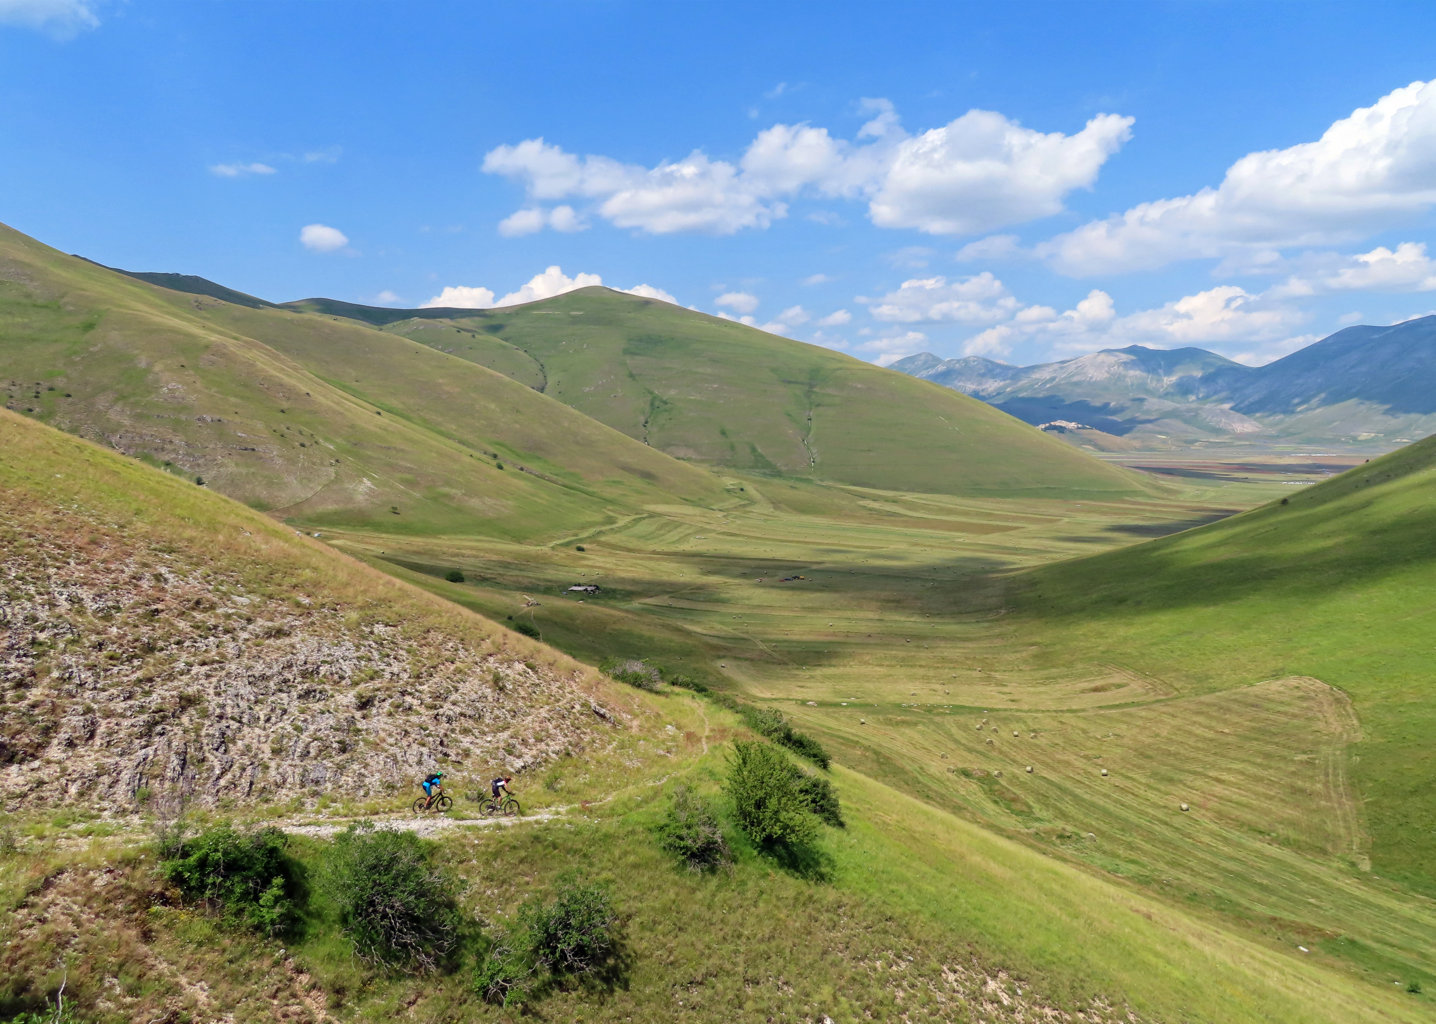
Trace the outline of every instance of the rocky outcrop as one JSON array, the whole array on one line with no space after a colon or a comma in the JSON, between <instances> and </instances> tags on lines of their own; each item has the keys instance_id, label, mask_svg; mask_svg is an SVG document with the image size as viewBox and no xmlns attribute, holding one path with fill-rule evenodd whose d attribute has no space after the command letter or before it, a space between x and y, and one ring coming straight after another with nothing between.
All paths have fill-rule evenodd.
<instances>
[{"instance_id":1,"label":"rocky outcrop","mask_svg":"<svg viewBox=\"0 0 1436 1024\"><path fill-rule=\"evenodd\" d=\"M580 670L551 655L540 665L531 646L496 629L463 634L434 622L386 621L374 610L361 614L339 601L266 590L248 574L203 564L176 551L127 549L116 537L95 538L80 552L42 533L0 552L0 794L6 805L79 802L113 809L176 793L201 803L259 800L297 791L363 796L412 787L425 772L440 766L452 776L527 769L610 737L624 716L580 686Z\"/></svg>"}]
</instances>

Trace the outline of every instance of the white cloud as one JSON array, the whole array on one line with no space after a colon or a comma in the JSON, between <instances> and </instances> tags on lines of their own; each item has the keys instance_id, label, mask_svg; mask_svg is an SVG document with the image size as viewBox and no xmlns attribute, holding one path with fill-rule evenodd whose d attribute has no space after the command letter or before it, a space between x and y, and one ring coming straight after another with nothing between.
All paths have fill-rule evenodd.
<instances>
[{"instance_id":1,"label":"white cloud","mask_svg":"<svg viewBox=\"0 0 1436 1024\"><path fill-rule=\"evenodd\" d=\"M927 268L936 253L931 247L913 245L883 254L881 258L892 266L902 269L918 270Z\"/></svg>"},{"instance_id":2,"label":"white cloud","mask_svg":"<svg viewBox=\"0 0 1436 1024\"><path fill-rule=\"evenodd\" d=\"M759 304L758 298L750 293L733 291L724 293L714 300L715 305L733 310L740 314L748 314L753 312Z\"/></svg>"},{"instance_id":3,"label":"white cloud","mask_svg":"<svg viewBox=\"0 0 1436 1024\"><path fill-rule=\"evenodd\" d=\"M304 226L300 233L300 241L308 249L318 252L331 252L345 248L349 243L349 239L338 229L317 223Z\"/></svg>"},{"instance_id":4,"label":"white cloud","mask_svg":"<svg viewBox=\"0 0 1436 1024\"><path fill-rule=\"evenodd\" d=\"M800 305L795 305L782 310L775 319L792 326L797 326L808 322L811 318L810 314Z\"/></svg>"},{"instance_id":5,"label":"white cloud","mask_svg":"<svg viewBox=\"0 0 1436 1024\"><path fill-rule=\"evenodd\" d=\"M677 305L678 301L673 295L660 288L646 284L640 284L628 289L621 290L639 297L655 299Z\"/></svg>"},{"instance_id":6,"label":"white cloud","mask_svg":"<svg viewBox=\"0 0 1436 1024\"><path fill-rule=\"evenodd\" d=\"M391 290L385 289L380 292L375 298L374 302L384 305L395 305L401 303L402 299L399 295Z\"/></svg>"},{"instance_id":7,"label":"white cloud","mask_svg":"<svg viewBox=\"0 0 1436 1024\"><path fill-rule=\"evenodd\" d=\"M701 150L650 168L595 155L579 156L538 138L493 148L484 158L482 170L522 182L529 200L585 199L596 213L616 226L653 234L696 232L724 235L751 228L762 229L788 214L787 199L805 194L831 198L867 199L870 218L878 226L916 229L931 234L974 233L1059 212L1067 192L1091 186L1104 162L1129 138L1132 119L1103 113L1073 135L1037 132L990 111L973 110L943 126L912 138L905 134L891 101L869 98L861 109L872 116L850 142L809 124L776 124L758 133L737 163L711 158ZM533 217L521 211L506 221L516 228L533 224ZM830 219L830 211L817 211L811 218Z\"/></svg>"},{"instance_id":8,"label":"white cloud","mask_svg":"<svg viewBox=\"0 0 1436 1024\"><path fill-rule=\"evenodd\" d=\"M217 176L230 178L254 175L271 175L277 173L275 167L259 162L245 163L217 164L209 167L210 172Z\"/></svg>"},{"instance_id":9,"label":"white cloud","mask_svg":"<svg viewBox=\"0 0 1436 1024\"><path fill-rule=\"evenodd\" d=\"M819 327L827 327L844 326L851 322L852 316L846 309L840 309L820 319L816 322Z\"/></svg>"},{"instance_id":10,"label":"white cloud","mask_svg":"<svg viewBox=\"0 0 1436 1024\"><path fill-rule=\"evenodd\" d=\"M834 279L827 274L821 273L815 273L803 279L801 283L805 286L815 286L830 282Z\"/></svg>"},{"instance_id":11,"label":"white cloud","mask_svg":"<svg viewBox=\"0 0 1436 1024\"><path fill-rule=\"evenodd\" d=\"M1330 244L1365 236L1411 219L1436 207L1436 82L1414 82L1332 124L1320 139L1283 149L1251 153L1232 164L1220 185L1186 196L1143 203L1119 215L1085 225L1038 247L1038 252L1064 273L1080 275L1145 269L1188 258L1223 257L1240 250Z\"/></svg>"},{"instance_id":12,"label":"white cloud","mask_svg":"<svg viewBox=\"0 0 1436 1024\"><path fill-rule=\"evenodd\" d=\"M448 286L438 295L423 304L423 308L441 307L474 308L504 307L546 299L580 288L603 285L601 277L595 274L580 273L573 277L565 275L559 266L552 265L516 290L497 298L492 290L484 287Z\"/></svg>"},{"instance_id":13,"label":"white cloud","mask_svg":"<svg viewBox=\"0 0 1436 1024\"><path fill-rule=\"evenodd\" d=\"M947 321L968 324L995 323L1009 318L1019 311L1020 304L1002 283L988 271L974 276L950 282L942 276L905 280L898 289L876 299L859 298L868 305L874 318L881 321L904 323L939 322Z\"/></svg>"},{"instance_id":14,"label":"white cloud","mask_svg":"<svg viewBox=\"0 0 1436 1024\"><path fill-rule=\"evenodd\" d=\"M1367 253L1347 257L1314 273L1293 276L1268 291L1266 296L1274 298L1304 297L1337 292L1364 291L1389 292L1419 292L1436 290L1436 260L1428 256L1425 243L1406 242L1398 245L1395 250L1380 246Z\"/></svg>"},{"instance_id":15,"label":"white cloud","mask_svg":"<svg viewBox=\"0 0 1436 1024\"><path fill-rule=\"evenodd\" d=\"M911 228L930 234L971 234L1060 213L1067 192L1092 186L1103 163L1130 137L1133 119L1111 114L1097 115L1077 134L1043 133L1028 129L996 112L973 110L946 125L900 143L869 206L872 222L882 227Z\"/></svg>"},{"instance_id":16,"label":"white cloud","mask_svg":"<svg viewBox=\"0 0 1436 1024\"><path fill-rule=\"evenodd\" d=\"M886 366L904 357L922 351L927 347L928 339L924 333L912 329L898 334L884 335L856 346L859 351L874 355L872 361L882 366Z\"/></svg>"},{"instance_id":17,"label":"white cloud","mask_svg":"<svg viewBox=\"0 0 1436 1024\"><path fill-rule=\"evenodd\" d=\"M1110 295L1096 288L1072 308L1060 313L1048 306L1026 306L1012 317L969 338L963 347L964 355L1004 355L1020 342L1046 349L1051 358L1065 358L1097 350L1139 344L1160 348L1193 346L1234 351L1233 358L1266 359L1296 348L1293 331L1306 317L1301 311L1270 301L1263 295L1253 295L1238 286L1223 285L1175 300L1159 307L1120 316Z\"/></svg>"},{"instance_id":18,"label":"white cloud","mask_svg":"<svg viewBox=\"0 0 1436 1024\"><path fill-rule=\"evenodd\" d=\"M517 211L501 221L497 228L499 234L505 237L518 237L541 231L546 222L545 210L537 208L525 208Z\"/></svg>"},{"instance_id":19,"label":"white cloud","mask_svg":"<svg viewBox=\"0 0 1436 1024\"><path fill-rule=\"evenodd\" d=\"M500 222L497 229L500 235L507 237L517 237L535 233L547 227L560 232L569 233L585 230L588 226L569 205L560 205L550 210L537 207L529 207L518 210Z\"/></svg>"},{"instance_id":20,"label":"white cloud","mask_svg":"<svg viewBox=\"0 0 1436 1024\"><path fill-rule=\"evenodd\" d=\"M495 304L495 293L490 289L483 287L457 286L445 286L441 293L423 304L422 308L492 308Z\"/></svg>"},{"instance_id":21,"label":"white cloud","mask_svg":"<svg viewBox=\"0 0 1436 1024\"><path fill-rule=\"evenodd\" d=\"M1026 255L1016 235L1006 234L985 236L960 248L954 258L961 262L1000 261L1016 259Z\"/></svg>"},{"instance_id":22,"label":"white cloud","mask_svg":"<svg viewBox=\"0 0 1436 1024\"><path fill-rule=\"evenodd\" d=\"M98 28L100 22L96 12L98 5L94 0L0 0L0 25L11 25L42 31L59 40L68 40L82 31Z\"/></svg>"}]
</instances>

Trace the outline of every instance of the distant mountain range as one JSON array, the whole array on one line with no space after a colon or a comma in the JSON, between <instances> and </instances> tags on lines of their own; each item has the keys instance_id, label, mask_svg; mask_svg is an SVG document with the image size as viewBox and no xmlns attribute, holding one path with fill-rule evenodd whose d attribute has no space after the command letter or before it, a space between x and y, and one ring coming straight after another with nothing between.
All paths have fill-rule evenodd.
<instances>
[{"instance_id":1,"label":"distant mountain range","mask_svg":"<svg viewBox=\"0 0 1436 1024\"><path fill-rule=\"evenodd\" d=\"M1384 450L1436 432L1436 315L1386 327L1353 326L1265 366L1251 368L1200 348L1160 350L1137 346L1105 350L1064 361L1019 367L979 357L942 360L927 352L897 361L891 368L970 394L1043 429L1077 435L1083 442L1110 449L1225 441L1330 445Z\"/></svg>"}]
</instances>

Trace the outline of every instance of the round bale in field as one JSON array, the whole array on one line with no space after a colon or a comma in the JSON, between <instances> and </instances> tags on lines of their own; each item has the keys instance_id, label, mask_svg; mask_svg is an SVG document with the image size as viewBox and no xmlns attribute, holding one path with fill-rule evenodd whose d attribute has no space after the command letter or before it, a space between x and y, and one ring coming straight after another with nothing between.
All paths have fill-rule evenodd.
<instances>
[{"instance_id":1,"label":"round bale in field","mask_svg":"<svg viewBox=\"0 0 1436 1024\"><path fill-rule=\"evenodd\" d=\"M1101 771L1101 776L1106 777L1109 775L1108 769L1102 768Z\"/></svg>"},{"instance_id":2,"label":"round bale in field","mask_svg":"<svg viewBox=\"0 0 1436 1024\"><path fill-rule=\"evenodd\" d=\"M1026 772L1030 774L1034 772L1034 767L1030 765L1026 767Z\"/></svg>"},{"instance_id":3,"label":"round bale in field","mask_svg":"<svg viewBox=\"0 0 1436 1024\"><path fill-rule=\"evenodd\" d=\"M1189 811L1189 805L1186 803L1181 803L1180 806L1181 811L1185 812Z\"/></svg>"},{"instance_id":4,"label":"round bale in field","mask_svg":"<svg viewBox=\"0 0 1436 1024\"><path fill-rule=\"evenodd\" d=\"M1019 731L1014 730L1016 731L1013 731L1013 737L1015 738L1019 738Z\"/></svg>"}]
</instances>

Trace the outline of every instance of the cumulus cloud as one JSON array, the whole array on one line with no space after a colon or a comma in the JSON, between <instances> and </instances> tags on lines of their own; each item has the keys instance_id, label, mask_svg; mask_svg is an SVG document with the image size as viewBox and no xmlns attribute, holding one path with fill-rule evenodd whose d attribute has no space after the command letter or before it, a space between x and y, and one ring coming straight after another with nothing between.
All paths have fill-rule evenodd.
<instances>
[{"instance_id":1,"label":"cumulus cloud","mask_svg":"<svg viewBox=\"0 0 1436 1024\"><path fill-rule=\"evenodd\" d=\"M659 300L677 305L677 299L670 293L662 289L645 283L637 285L629 289L620 289L630 294L641 297Z\"/></svg>"},{"instance_id":2,"label":"cumulus cloud","mask_svg":"<svg viewBox=\"0 0 1436 1024\"><path fill-rule=\"evenodd\" d=\"M1300 347L1294 332L1306 317L1302 312L1232 285L1222 285L1149 309L1119 316L1111 295L1096 288L1071 309L1061 312L1046 306L1025 306L1010 319L969 337L963 348L964 355L1005 355L1018 343L1029 343L1046 348L1053 358L1064 358L1102 349L1138 344L1159 348L1194 346L1228 350L1235 357L1258 360Z\"/></svg>"},{"instance_id":3,"label":"cumulus cloud","mask_svg":"<svg viewBox=\"0 0 1436 1024\"><path fill-rule=\"evenodd\" d=\"M830 282L834 279L827 274L821 273L815 273L803 279L801 283L805 286L815 286Z\"/></svg>"},{"instance_id":4,"label":"cumulus cloud","mask_svg":"<svg viewBox=\"0 0 1436 1024\"><path fill-rule=\"evenodd\" d=\"M1077 134L1043 133L1028 129L996 112L973 110L946 125L899 143L868 206L873 223L883 227L911 228L930 234L973 234L1060 213L1067 192L1092 186L1103 163L1130 138L1133 118L1105 114L1092 118Z\"/></svg>"},{"instance_id":5,"label":"cumulus cloud","mask_svg":"<svg viewBox=\"0 0 1436 1024\"><path fill-rule=\"evenodd\" d=\"M439 295L424 303L421 308L472 308L477 309L490 308L495 305L495 293L490 289L483 287L461 286L446 286Z\"/></svg>"},{"instance_id":6,"label":"cumulus cloud","mask_svg":"<svg viewBox=\"0 0 1436 1024\"><path fill-rule=\"evenodd\" d=\"M484 308L503 307L542 300L581 288L604 285L600 275L588 273L579 273L572 277L565 274L558 265L553 265L533 277L518 289L498 297L492 289L479 286L446 286L439 294L423 304L423 308ZM667 291L648 284L640 284L628 289L618 289L633 295L676 303L676 299Z\"/></svg>"},{"instance_id":7,"label":"cumulus cloud","mask_svg":"<svg viewBox=\"0 0 1436 1024\"><path fill-rule=\"evenodd\" d=\"M1338 292L1366 291L1383 292L1419 292L1436 290L1436 260L1428 255L1425 243L1406 242L1398 245L1395 250L1380 246L1369 252L1348 257L1336 257L1325 266L1312 273L1292 276L1266 293L1269 298L1299 298Z\"/></svg>"},{"instance_id":8,"label":"cumulus cloud","mask_svg":"<svg viewBox=\"0 0 1436 1024\"><path fill-rule=\"evenodd\" d=\"M852 318L851 314L845 309L840 309L820 319L816 322L819 327L829 327L844 326L850 323Z\"/></svg>"},{"instance_id":9,"label":"cumulus cloud","mask_svg":"<svg viewBox=\"0 0 1436 1024\"><path fill-rule=\"evenodd\" d=\"M875 299L859 299L869 305L872 316L879 321L906 323L953 322L967 324L995 323L1010 318L1019 311L1020 304L1001 281L989 272L950 282L943 276L905 280L899 288Z\"/></svg>"},{"instance_id":10,"label":"cumulus cloud","mask_svg":"<svg viewBox=\"0 0 1436 1024\"><path fill-rule=\"evenodd\" d=\"M399 295L391 290L385 289L378 293L374 301L383 305L395 305L401 303L402 299Z\"/></svg>"},{"instance_id":11,"label":"cumulus cloud","mask_svg":"<svg viewBox=\"0 0 1436 1024\"><path fill-rule=\"evenodd\" d=\"M550 209L534 207L523 208L501 221L498 226L498 233L506 237L517 237L538 232L547 227L557 231L568 233L585 230L588 226L569 205L561 205Z\"/></svg>"},{"instance_id":12,"label":"cumulus cloud","mask_svg":"<svg viewBox=\"0 0 1436 1024\"><path fill-rule=\"evenodd\" d=\"M42 31L58 40L68 40L83 31L97 28L100 23L97 13L98 5L94 0L0 0L0 25L10 25Z\"/></svg>"},{"instance_id":13,"label":"cumulus cloud","mask_svg":"<svg viewBox=\"0 0 1436 1024\"><path fill-rule=\"evenodd\" d=\"M1062 273L1081 275L1144 269L1187 258L1227 256L1238 250L1335 244L1385 229L1436 208L1436 82L1414 82L1332 124L1319 139L1282 149L1251 153L1232 164L1220 184L1190 195L1144 203L1117 215L1085 225L1039 246L1037 251Z\"/></svg>"},{"instance_id":14,"label":"cumulus cloud","mask_svg":"<svg viewBox=\"0 0 1436 1024\"><path fill-rule=\"evenodd\" d=\"M321 252L331 252L345 248L349 243L349 238L338 229L321 224L316 223L302 227L300 234L300 241L304 246L312 251Z\"/></svg>"},{"instance_id":15,"label":"cumulus cloud","mask_svg":"<svg viewBox=\"0 0 1436 1024\"><path fill-rule=\"evenodd\" d=\"M231 178L255 175L271 175L277 173L273 166L260 162L243 163L217 164L209 166L210 172L216 176Z\"/></svg>"},{"instance_id":16,"label":"cumulus cloud","mask_svg":"<svg viewBox=\"0 0 1436 1024\"><path fill-rule=\"evenodd\" d=\"M722 294L714 300L715 305L733 310L739 314L750 314L757 308L759 301L756 296L745 292L731 291Z\"/></svg>"},{"instance_id":17,"label":"cumulus cloud","mask_svg":"<svg viewBox=\"0 0 1436 1024\"><path fill-rule=\"evenodd\" d=\"M903 332L883 335L857 345L858 350L870 356L872 361L882 366L887 366L901 358L923 351L928 345L928 336L919 331L911 330Z\"/></svg>"},{"instance_id":18,"label":"cumulus cloud","mask_svg":"<svg viewBox=\"0 0 1436 1024\"><path fill-rule=\"evenodd\" d=\"M869 217L878 226L915 229L932 235L975 233L1058 213L1068 192L1091 186L1104 162L1129 138L1132 118L1100 114L1073 135L1037 132L992 111L972 110L947 124L912 137L906 134L890 101L869 98L860 109L871 116L852 141L833 136L826 128L806 124L776 124L758 133L737 162L710 158L703 150L651 167L624 163L605 156L573 154L539 137L496 147L485 156L482 170L521 182L530 201L590 200L592 212L617 226L651 234L699 232L721 235L766 227L787 214L789 199L800 196L867 201ZM527 229L538 223L526 207L504 222Z\"/></svg>"}]
</instances>

